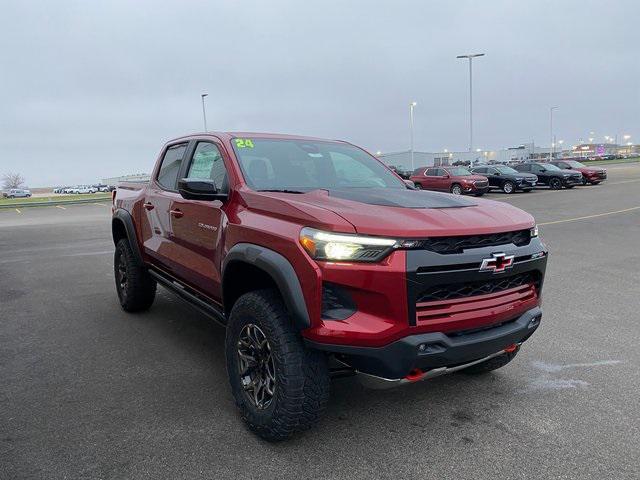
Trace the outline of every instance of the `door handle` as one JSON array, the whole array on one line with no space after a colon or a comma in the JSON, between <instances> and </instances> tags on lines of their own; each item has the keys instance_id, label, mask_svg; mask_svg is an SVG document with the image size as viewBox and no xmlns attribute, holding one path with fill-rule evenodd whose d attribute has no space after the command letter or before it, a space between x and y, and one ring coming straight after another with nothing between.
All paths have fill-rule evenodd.
<instances>
[{"instance_id":1,"label":"door handle","mask_svg":"<svg viewBox=\"0 0 640 480\"><path fill-rule=\"evenodd\" d=\"M145 202L143 205L144 208L149 211L154 209L154 205L148 202Z\"/></svg>"},{"instance_id":2,"label":"door handle","mask_svg":"<svg viewBox=\"0 0 640 480\"><path fill-rule=\"evenodd\" d=\"M178 209L174 209L169 212L172 216L176 218L180 218L184 215L182 211Z\"/></svg>"}]
</instances>

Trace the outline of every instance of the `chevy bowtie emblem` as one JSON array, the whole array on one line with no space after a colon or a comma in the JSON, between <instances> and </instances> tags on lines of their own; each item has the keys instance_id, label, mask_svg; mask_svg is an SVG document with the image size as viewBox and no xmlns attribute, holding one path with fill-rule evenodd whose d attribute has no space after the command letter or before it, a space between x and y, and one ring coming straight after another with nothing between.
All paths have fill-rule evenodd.
<instances>
[{"instance_id":1,"label":"chevy bowtie emblem","mask_svg":"<svg viewBox=\"0 0 640 480\"><path fill-rule=\"evenodd\" d=\"M503 253L494 253L491 258L487 258L483 259L480 267L480 271L491 271L494 273L498 273L503 272L507 269L513 266L515 255L508 255L508 256Z\"/></svg>"}]
</instances>

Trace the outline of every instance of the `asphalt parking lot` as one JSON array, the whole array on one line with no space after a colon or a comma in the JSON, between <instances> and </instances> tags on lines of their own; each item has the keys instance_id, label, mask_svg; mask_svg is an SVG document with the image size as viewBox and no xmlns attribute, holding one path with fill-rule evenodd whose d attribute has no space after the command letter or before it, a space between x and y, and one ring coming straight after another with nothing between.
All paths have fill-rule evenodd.
<instances>
[{"instance_id":1,"label":"asphalt parking lot","mask_svg":"<svg viewBox=\"0 0 640 480\"><path fill-rule=\"evenodd\" d=\"M640 477L640 348L640 250L640 163L608 167L609 179L605 184L564 191L538 191L527 194L491 194L486 197L509 202L531 212L539 222L542 237L551 252L544 292L543 325L510 366L483 377L452 375L389 391L365 390L355 378L335 379L328 411L318 427L283 444L266 444L247 431L235 410L227 382L223 356L224 331L162 288L150 312L133 316L120 311L113 283L109 211L107 203L0 211L0 479L115 478L439 478L597 478L636 479Z\"/></svg>"}]
</instances>

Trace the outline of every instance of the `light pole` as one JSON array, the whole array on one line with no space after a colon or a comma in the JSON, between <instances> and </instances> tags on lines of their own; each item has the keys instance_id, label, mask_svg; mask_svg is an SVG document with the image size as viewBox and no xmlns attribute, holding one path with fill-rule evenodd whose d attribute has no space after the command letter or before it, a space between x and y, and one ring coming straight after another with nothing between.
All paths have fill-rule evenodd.
<instances>
[{"instance_id":1,"label":"light pole","mask_svg":"<svg viewBox=\"0 0 640 480\"><path fill-rule=\"evenodd\" d=\"M486 55L483 53L476 54L472 54L460 55L455 58L461 59L465 58L469 60L469 110L469 151L472 152L473 150L473 116L472 85L472 62L473 58L480 57Z\"/></svg>"},{"instance_id":2,"label":"light pole","mask_svg":"<svg viewBox=\"0 0 640 480\"><path fill-rule=\"evenodd\" d=\"M204 128L204 132L207 132L207 122L206 118L205 101L205 97L209 96L208 95L207 93L202 93L204 94L201 94L202 107L203 119Z\"/></svg>"},{"instance_id":3,"label":"light pole","mask_svg":"<svg viewBox=\"0 0 640 480\"><path fill-rule=\"evenodd\" d=\"M553 124L553 114L554 110L558 108L557 106L553 106L551 107L550 108L550 152L549 161L552 161L553 157L554 149L554 145Z\"/></svg>"},{"instance_id":4,"label":"light pole","mask_svg":"<svg viewBox=\"0 0 640 480\"><path fill-rule=\"evenodd\" d=\"M410 138L411 146L410 144L411 159L411 163L412 171L416 170L415 169L414 158L414 109L417 104L418 103L414 101L410 103Z\"/></svg>"}]
</instances>

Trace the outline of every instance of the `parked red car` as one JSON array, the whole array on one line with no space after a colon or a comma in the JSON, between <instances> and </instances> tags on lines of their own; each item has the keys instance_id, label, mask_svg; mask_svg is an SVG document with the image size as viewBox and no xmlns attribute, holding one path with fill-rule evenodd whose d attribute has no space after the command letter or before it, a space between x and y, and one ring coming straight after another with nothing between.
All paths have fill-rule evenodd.
<instances>
[{"instance_id":1,"label":"parked red car","mask_svg":"<svg viewBox=\"0 0 640 480\"><path fill-rule=\"evenodd\" d=\"M561 169L566 170L574 170L582 173L582 184L585 185L588 183L595 185L607 179L607 173L605 168L599 168L589 167L575 160L569 159L561 159L556 161L550 162Z\"/></svg>"},{"instance_id":2,"label":"parked red car","mask_svg":"<svg viewBox=\"0 0 640 480\"><path fill-rule=\"evenodd\" d=\"M449 166L443 167L418 168L410 178L418 189L432 190L449 192L453 194L472 194L477 196L481 196L489 190L489 182L487 177L474 174L464 167L455 167Z\"/></svg>"}]
</instances>

